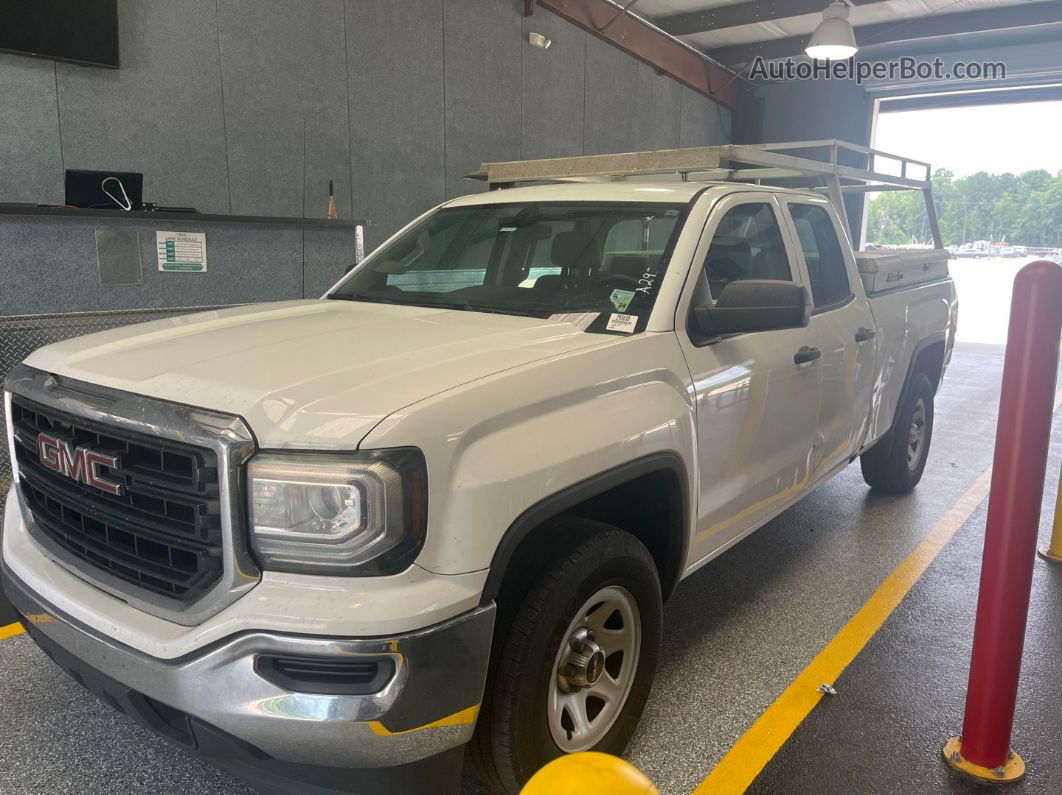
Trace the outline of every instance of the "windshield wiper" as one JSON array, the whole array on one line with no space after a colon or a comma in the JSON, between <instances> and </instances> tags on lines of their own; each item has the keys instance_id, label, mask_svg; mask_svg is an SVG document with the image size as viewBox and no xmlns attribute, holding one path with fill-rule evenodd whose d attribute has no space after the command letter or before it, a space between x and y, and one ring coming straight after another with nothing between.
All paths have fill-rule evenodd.
<instances>
[{"instance_id":1,"label":"windshield wiper","mask_svg":"<svg viewBox=\"0 0 1062 795\"><path fill-rule=\"evenodd\" d=\"M551 313L550 309L538 309L491 307L482 305L466 304L463 308L473 311L495 314L502 314L533 317Z\"/></svg>"},{"instance_id":2,"label":"windshield wiper","mask_svg":"<svg viewBox=\"0 0 1062 795\"><path fill-rule=\"evenodd\" d=\"M466 301L445 301L415 300L381 297L355 293L337 293L325 296L329 299L352 301L360 301L391 304L455 310L460 311L471 311L494 314L502 314L532 317L549 314L553 311L549 308L536 309L496 307L476 304L472 304Z\"/></svg>"},{"instance_id":3,"label":"windshield wiper","mask_svg":"<svg viewBox=\"0 0 1062 795\"><path fill-rule=\"evenodd\" d=\"M465 304L442 304L427 300L410 300L406 298L390 298L379 295L366 295L362 293L332 293L324 297L336 300L358 300L363 301L367 304L394 304L404 307L439 307L443 309L465 309Z\"/></svg>"},{"instance_id":4,"label":"windshield wiper","mask_svg":"<svg viewBox=\"0 0 1062 795\"><path fill-rule=\"evenodd\" d=\"M371 296L355 293L336 293L327 295L326 298L330 300L360 301L367 302L398 304L407 303L400 300L390 298Z\"/></svg>"}]
</instances>

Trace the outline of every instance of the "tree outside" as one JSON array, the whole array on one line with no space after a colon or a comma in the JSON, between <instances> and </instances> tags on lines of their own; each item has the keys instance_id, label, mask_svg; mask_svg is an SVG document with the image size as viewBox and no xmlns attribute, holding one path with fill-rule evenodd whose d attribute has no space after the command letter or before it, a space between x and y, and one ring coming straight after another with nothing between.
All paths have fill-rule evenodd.
<instances>
[{"instance_id":1,"label":"tree outside","mask_svg":"<svg viewBox=\"0 0 1062 795\"><path fill-rule=\"evenodd\" d=\"M943 241L947 245L958 245L979 240L998 242L1004 240L1014 245L1037 247L1062 247L1062 171L1053 176L1045 170L1032 170L1016 175L1011 173L993 174L981 172L958 178L945 168L933 174L932 185ZM879 194L869 205L867 239L875 243L896 245L931 242L923 197L918 191L897 191Z\"/></svg>"}]
</instances>

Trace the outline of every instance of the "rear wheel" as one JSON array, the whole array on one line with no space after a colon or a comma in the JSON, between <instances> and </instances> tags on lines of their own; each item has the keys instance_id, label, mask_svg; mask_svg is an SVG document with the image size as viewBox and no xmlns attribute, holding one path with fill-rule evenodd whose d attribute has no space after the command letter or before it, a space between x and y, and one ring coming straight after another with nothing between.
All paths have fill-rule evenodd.
<instances>
[{"instance_id":1,"label":"rear wheel","mask_svg":"<svg viewBox=\"0 0 1062 795\"><path fill-rule=\"evenodd\" d=\"M515 793L542 766L562 754L590 750L620 754L631 736L649 694L655 672L661 636L662 602L658 573L649 551L634 536L610 526L585 520L561 520L551 537L565 539L557 553L543 568L526 591L510 624L495 633L499 647L469 757L481 778L495 790Z\"/></svg>"},{"instance_id":2,"label":"rear wheel","mask_svg":"<svg viewBox=\"0 0 1062 795\"><path fill-rule=\"evenodd\" d=\"M874 489L893 494L906 494L913 490L921 479L927 460L932 435L935 391L932 382L924 373L915 373L903 403L898 409L892 432L861 456L861 468L865 482Z\"/></svg>"}]
</instances>

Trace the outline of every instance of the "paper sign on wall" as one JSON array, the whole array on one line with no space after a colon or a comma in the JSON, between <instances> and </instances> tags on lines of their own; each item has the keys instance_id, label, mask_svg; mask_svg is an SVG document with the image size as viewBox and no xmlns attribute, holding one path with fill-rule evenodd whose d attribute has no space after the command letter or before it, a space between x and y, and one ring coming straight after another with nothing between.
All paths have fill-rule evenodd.
<instances>
[{"instance_id":1,"label":"paper sign on wall","mask_svg":"<svg viewBox=\"0 0 1062 795\"><path fill-rule=\"evenodd\" d=\"M202 232L180 232L156 231L158 271L179 272L207 272L206 234Z\"/></svg>"}]
</instances>

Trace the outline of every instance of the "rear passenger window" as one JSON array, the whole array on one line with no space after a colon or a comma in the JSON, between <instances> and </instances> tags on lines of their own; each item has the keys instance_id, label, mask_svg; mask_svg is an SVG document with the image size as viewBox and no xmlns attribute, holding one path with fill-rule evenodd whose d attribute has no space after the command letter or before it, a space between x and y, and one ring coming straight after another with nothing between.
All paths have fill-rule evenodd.
<instances>
[{"instance_id":1,"label":"rear passenger window","mask_svg":"<svg viewBox=\"0 0 1062 795\"><path fill-rule=\"evenodd\" d=\"M811 290L816 308L828 307L846 301L852 295L845 261L835 228L829 214L823 207L809 204L791 203L789 207L800 242L809 273Z\"/></svg>"},{"instance_id":2,"label":"rear passenger window","mask_svg":"<svg viewBox=\"0 0 1062 795\"><path fill-rule=\"evenodd\" d=\"M727 212L717 228L705 260L705 271L712 297L716 300L727 284L734 281L749 279L762 279L792 281L792 275L779 226L771 205L766 203L750 203L736 206Z\"/></svg>"}]
</instances>

